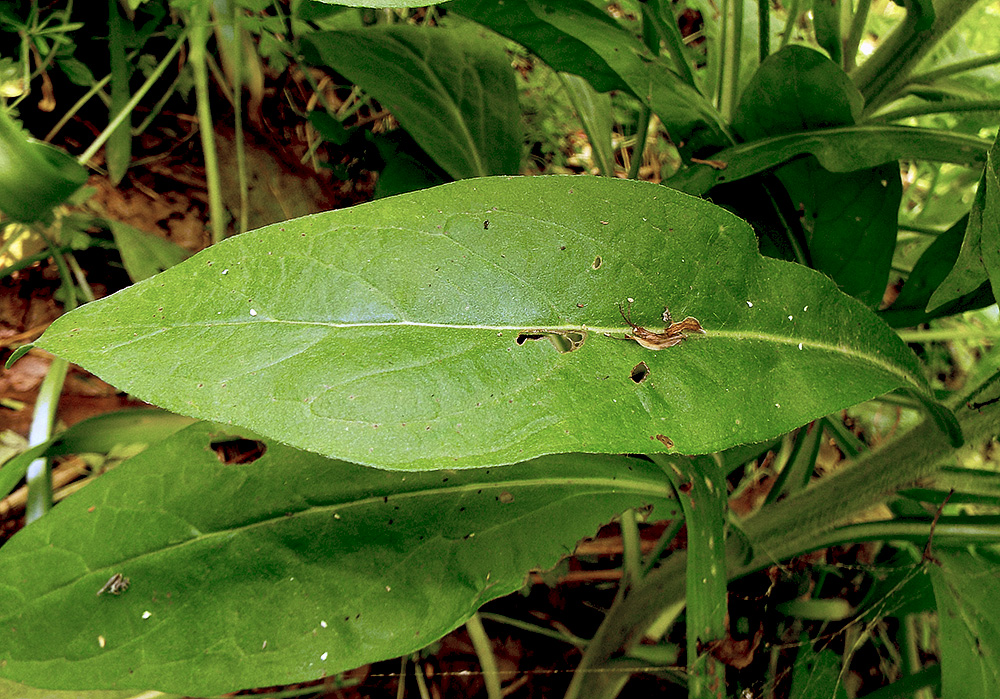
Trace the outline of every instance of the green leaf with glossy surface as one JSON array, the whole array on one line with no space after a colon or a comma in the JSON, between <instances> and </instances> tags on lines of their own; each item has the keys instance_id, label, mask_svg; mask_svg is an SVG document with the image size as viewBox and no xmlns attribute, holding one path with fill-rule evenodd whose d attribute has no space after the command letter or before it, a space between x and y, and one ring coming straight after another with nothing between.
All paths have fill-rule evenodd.
<instances>
[{"instance_id":1,"label":"green leaf with glossy surface","mask_svg":"<svg viewBox=\"0 0 1000 699\"><path fill-rule=\"evenodd\" d=\"M717 206L658 185L605 178L557 177L475 179L279 224L225 241L146 281L59 318L35 344L79 364L123 390L178 413L242 425L304 449L379 467L414 469L494 465L560 452L632 453L666 449L670 439L682 453L703 453L775 436L815 418L904 385L927 397L922 370L913 353L875 316L812 269L760 256L750 226ZM708 333L655 352L624 338L629 329L618 310L630 297L633 322L660 331L664 306L678 319L694 315Z\"/></svg>"},{"instance_id":2,"label":"green leaf with glossy surface","mask_svg":"<svg viewBox=\"0 0 1000 699\"><path fill-rule=\"evenodd\" d=\"M248 464L223 464L211 446L233 434L198 423L109 472L13 538L0 551L0 675L31 684L57 688L152 688L204 696L256 686L285 684L314 679L420 649L466 621L481 604L520 588L531 568L552 566L581 539L625 509L652 505L656 517L676 516L662 472L650 463L625 457L561 456L505 468L413 474L376 471L269 443L262 457ZM121 595L95 594L117 572L131 580Z\"/></svg>"},{"instance_id":3,"label":"green leaf with glossy surface","mask_svg":"<svg viewBox=\"0 0 1000 699\"><path fill-rule=\"evenodd\" d=\"M950 551L935 549L934 554L936 561L928 567L938 607L938 621L941 635L940 644L942 675L942 696L953 697L992 699L1000 682L1000 578L1000 561L995 552L986 550Z\"/></svg>"},{"instance_id":4,"label":"green leaf with glossy surface","mask_svg":"<svg viewBox=\"0 0 1000 699\"><path fill-rule=\"evenodd\" d=\"M954 133L913 127L868 125L862 124L777 136L737 145L712 155L710 164L697 164L682 171L663 183L690 194L703 194L717 184L736 181L771 169L800 156L811 153L825 169L835 172L846 172L873 167L899 159L939 161L967 165L984 164L990 141Z\"/></svg>"},{"instance_id":5,"label":"green leaf with glossy surface","mask_svg":"<svg viewBox=\"0 0 1000 699\"><path fill-rule=\"evenodd\" d=\"M326 65L347 77L386 106L426 152L454 178L516 173L520 164L521 135L519 113L513 106L518 99L510 62L498 37L487 30L466 25L452 28L403 25L392 25L345 31L311 33L302 42L309 62Z\"/></svg>"}]
</instances>

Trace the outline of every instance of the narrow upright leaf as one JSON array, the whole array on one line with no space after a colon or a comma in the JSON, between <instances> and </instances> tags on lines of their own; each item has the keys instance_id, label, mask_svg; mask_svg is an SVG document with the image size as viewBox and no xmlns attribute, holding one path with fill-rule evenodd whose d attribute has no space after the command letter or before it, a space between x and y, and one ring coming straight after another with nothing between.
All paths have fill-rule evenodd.
<instances>
[{"instance_id":1,"label":"narrow upright leaf","mask_svg":"<svg viewBox=\"0 0 1000 699\"><path fill-rule=\"evenodd\" d=\"M958 257L952 270L930 298L927 311L932 312L949 302L972 293L986 281L990 282L995 298L1000 291L1000 134L989 151L968 220L968 224Z\"/></svg>"},{"instance_id":2,"label":"narrow upright leaf","mask_svg":"<svg viewBox=\"0 0 1000 699\"><path fill-rule=\"evenodd\" d=\"M669 450L698 454L770 438L825 414L903 386L929 397L918 360L884 323L814 270L760 256L750 226L719 207L658 185L606 178L560 177L470 179L338 211L292 220L224 241L155 277L59 318L36 343L148 401L182 414L239 424L305 449L379 467L415 469L503 464L564 451L628 453ZM653 351L632 340L639 328L654 335ZM668 307L676 324L664 329L664 307Z\"/></svg>"},{"instance_id":3,"label":"narrow upright leaf","mask_svg":"<svg viewBox=\"0 0 1000 699\"><path fill-rule=\"evenodd\" d=\"M126 270L132 281L139 281L154 275L177 264L189 255L188 251L173 242L138 229L122 222L112 220L108 222Z\"/></svg>"},{"instance_id":4,"label":"narrow upright leaf","mask_svg":"<svg viewBox=\"0 0 1000 699\"><path fill-rule=\"evenodd\" d=\"M590 84L582 77L567 73L560 73L559 77L587 135L592 150L594 162L603 176L614 176L614 163L613 132L614 122L610 95L596 92Z\"/></svg>"},{"instance_id":5,"label":"narrow upright leaf","mask_svg":"<svg viewBox=\"0 0 1000 699\"><path fill-rule=\"evenodd\" d=\"M454 178L516 173L520 164L521 135L516 92L509 61L499 37L484 29L391 25L347 31L309 33L304 43L308 60L329 66L360 86L387 107L427 153Z\"/></svg>"},{"instance_id":6,"label":"narrow upright leaf","mask_svg":"<svg viewBox=\"0 0 1000 699\"><path fill-rule=\"evenodd\" d=\"M606 13L589 2L576 0L506 0L502 4L491 0L459 0L451 5L457 11L524 45L548 63L554 70L574 73L586 79L600 92L623 86L656 113L677 143L684 143L688 149L706 145L720 146L729 142L721 116L706 98L674 72L667 56L654 56L641 41L627 31Z\"/></svg>"},{"instance_id":7,"label":"narrow upright leaf","mask_svg":"<svg viewBox=\"0 0 1000 699\"><path fill-rule=\"evenodd\" d=\"M687 531L686 602L688 692L692 699L725 696L724 683L725 667L711 653L711 649L726 640L729 628L725 533L728 494L725 475L712 456L689 458L674 456L657 459L673 486L683 513Z\"/></svg>"}]
</instances>

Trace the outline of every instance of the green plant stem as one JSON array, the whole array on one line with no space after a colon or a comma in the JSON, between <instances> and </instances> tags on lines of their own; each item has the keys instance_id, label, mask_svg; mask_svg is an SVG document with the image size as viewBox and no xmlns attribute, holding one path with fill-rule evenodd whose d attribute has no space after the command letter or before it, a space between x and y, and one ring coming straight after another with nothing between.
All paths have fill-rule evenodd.
<instances>
[{"instance_id":1,"label":"green plant stem","mask_svg":"<svg viewBox=\"0 0 1000 699\"><path fill-rule=\"evenodd\" d=\"M48 442L51 438L60 395L68 370L69 362L59 357L54 357L40 387L33 412L28 441L29 448ZM51 509L53 492L50 461L43 457L34 460L28 466L25 477L28 490L26 506L26 523L30 524L40 518ZM46 243L59 271L62 287L67 298L65 304L67 312L77 306L77 300L69 266L60 253L51 253L53 247L50 240L43 232L38 231Z\"/></svg>"},{"instance_id":2,"label":"green plant stem","mask_svg":"<svg viewBox=\"0 0 1000 699\"><path fill-rule=\"evenodd\" d=\"M40 387L33 413L29 436L29 448L46 442L51 438L58 402L68 369L68 362L55 356ZM32 461L26 472L26 482L28 489L26 508L26 525L36 521L52 508L52 487L50 463L48 459L43 457Z\"/></svg>"},{"instance_id":3,"label":"green plant stem","mask_svg":"<svg viewBox=\"0 0 1000 699\"><path fill-rule=\"evenodd\" d=\"M784 48L789 42L796 22L798 18L800 10L800 0L792 0L788 11L786 24L782 31L780 38L779 50Z\"/></svg>"},{"instance_id":4,"label":"green plant stem","mask_svg":"<svg viewBox=\"0 0 1000 699\"><path fill-rule=\"evenodd\" d=\"M414 654L413 658L414 672L419 694L422 699L431 699L431 695L427 686L423 671L419 664L420 659L418 654Z\"/></svg>"},{"instance_id":5,"label":"green plant stem","mask_svg":"<svg viewBox=\"0 0 1000 699\"><path fill-rule=\"evenodd\" d=\"M88 91L73 104L45 136L43 140L49 142L78 111L112 79L110 73L99 81L95 82Z\"/></svg>"},{"instance_id":6,"label":"green plant stem","mask_svg":"<svg viewBox=\"0 0 1000 699\"><path fill-rule=\"evenodd\" d=\"M659 538L654 548L650 553L645 564L643 574L646 575L657 565L663 553L680 532L684 525L683 517L678 517L671 521Z\"/></svg>"},{"instance_id":7,"label":"green plant stem","mask_svg":"<svg viewBox=\"0 0 1000 699\"><path fill-rule=\"evenodd\" d=\"M1000 110L1000 100L944 100L946 101L927 103L908 108L899 109L885 112L875 115L866 120L867 123L876 122L889 122L912 117L943 113L960 113L982 111L993 111Z\"/></svg>"},{"instance_id":8,"label":"green plant stem","mask_svg":"<svg viewBox=\"0 0 1000 699\"><path fill-rule=\"evenodd\" d=\"M243 67L244 57L242 39L242 29L239 24L239 7L237 3L233 3L229 9L231 14L230 18L234 28L232 68L234 75L233 99L235 114L235 132L234 136L237 160L237 169L240 203L240 207L237 231L244 234L248 228L249 202L249 187L247 173L242 102L243 92Z\"/></svg>"},{"instance_id":9,"label":"green plant stem","mask_svg":"<svg viewBox=\"0 0 1000 699\"><path fill-rule=\"evenodd\" d=\"M175 43L149 76L124 107L83 153L76 160L84 166L100 149L112 135L118 127L130 114L163 73L169 64L180 50L187 38L186 31Z\"/></svg>"},{"instance_id":10,"label":"green plant stem","mask_svg":"<svg viewBox=\"0 0 1000 699\"><path fill-rule=\"evenodd\" d=\"M805 490L767 507L743 522L743 531L754 546L752 557L746 561L742 543L732 538L728 545L730 558L729 577L734 579L814 549L836 525L854 514L881 503L895 492L934 472L954 451L948 436L937 428L929 415L911 430L880 447L862 455L854 462ZM603 688L610 680L590 671L604 666L623 647L639 641L650 620L661 609L684 602L687 556L685 552L675 553L613 605L583 657L577 671L588 675L589 696L603 696ZM997 410L960 411L959 422L968 440L975 443L995 435L997 430Z\"/></svg>"},{"instance_id":11,"label":"green plant stem","mask_svg":"<svg viewBox=\"0 0 1000 699\"><path fill-rule=\"evenodd\" d=\"M488 699L504 699L498 669L490 640L485 630L477 612L466 623L466 628L480 662Z\"/></svg>"},{"instance_id":12,"label":"green plant stem","mask_svg":"<svg viewBox=\"0 0 1000 699\"><path fill-rule=\"evenodd\" d=\"M507 625L532 633L575 646L581 649L585 648L589 642L585 639L579 637L565 632L556 631L527 622L493 613L479 612L479 618Z\"/></svg>"},{"instance_id":13,"label":"green plant stem","mask_svg":"<svg viewBox=\"0 0 1000 699\"><path fill-rule=\"evenodd\" d=\"M400 659L400 667L398 684L397 686L396 699L404 699L408 659L405 655Z\"/></svg>"},{"instance_id":14,"label":"green plant stem","mask_svg":"<svg viewBox=\"0 0 1000 699\"><path fill-rule=\"evenodd\" d=\"M822 422L836 441L838 446L847 458L852 459L854 458L865 449L865 445L853 434L838 416L828 416L822 418Z\"/></svg>"},{"instance_id":15,"label":"green plant stem","mask_svg":"<svg viewBox=\"0 0 1000 699\"><path fill-rule=\"evenodd\" d=\"M56 248L49 248L33 255L19 260L1 269L0 270L0 278L6 277L15 272L27 268L36 263L49 258L56 254L60 255L71 253L75 250L70 246L63 246ZM112 246L99 245L94 247L112 247Z\"/></svg>"},{"instance_id":16,"label":"green plant stem","mask_svg":"<svg viewBox=\"0 0 1000 699\"><path fill-rule=\"evenodd\" d=\"M623 545L623 576L621 585L627 588L640 579L641 563L641 539L634 510L629 509L623 513L620 520L620 527Z\"/></svg>"},{"instance_id":17,"label":"green plant stem","mask_svg":"<svg viewBox=\"0 0 1000 699\"><path fill-rule=\"evenodd\" d=\"M1000 53L994 53L972 59L955 62L937 69L923 73L915 74L910 77L908 84L929 84L939 79L1000 63Z\"/></svg>"},{"instance_id":18,"label":"green plant stem","mask_svg":"<svg viewBox=\"0 0 1000 699\"><path fill-rule=\"evenodd\" d=\"M721 51L717 106L727 124L732 121L733 113L739 97L739 86L740 64L742 42L743 4L742 0L723 0L722 9Z\"/></svg>"},{"instance_id":19,"label":"green plant stem","mask_svg":"<svg viewBox=\"0 0 1000 699\"><path fill-rule=\"evenodd\" d=\"M645 103L641 103L640 106L636 134L636 142L631 155L631 159L627 179L637 179L642 163L645 149L648 138L649 125L651 114L651 109Z\"/></svg>"},{"instance_id":20,"label":"green plant stem","mask_svg":"<svg viewBox=\"0 0 1000 699\"><path fill-rule=\"evenodd\" d=\"M815 549L821 549L845 544L869 541L909 541L923 546L931 537L931 521L890 520L866 522L837 528L816 539ZM960 516L940 517L933 531L933 546L962 547L968 545L986 545L1000 542L1000 516L983 515L979 516Z\"/></svg>"},{"instance_id":21,"label":"green plant stem","mask_svg":"<svg viewBox=\"0 0 1000 699\"><path fill-rule=\"evenodd\" d=\"M965 340L994 340L1000 338L1000 327L988 328L979 328L967 326L963 327L923 330L913 330L897 331L898 336L905 342L910 343Z\"/></svg>"},{"instance_id":22,"label":"green plant stem","mask_svg":"<svg viewBox=\"0 0 1000 699\"><path fill-rule=\"evenodd\" d=\"M210 4L209 0L198 0L192 9L188 19L190 55L189 59L193 72L197 104L197 110L207 181L211 235L213 244L220 242L226 237L226 222L221 194L221 181L210 102L206 48L209 35L209 18Z\"/></svg>"},{"instance_id":23,"label":"green plant stem","mask_svg":"<svg viewBox=\"0 0 1000 699\"><path fill-rule=\"evenodd\" d=\"M977 0L945 0L935 5L935 17L933 22L927 23L921 13L912 5L908 7L906 16L894 32L887 37L867 60L850 75L865 99L866 111L870 112L895 99L901 87L910 80L910 71L948 32L961 17L976 4Z\"/></svg>"},{"instance_id":24,"label":"green plant stem","mask_svg":"<svg viewBox=\"0 0 1000 699\"><path fill-rule=\"evenodd\" d=\"M663 42L680 77L688 84L697 90L698 88L690 62L687 57L687 50L669 2L665 8L659 0L641 4L643 16L654 29L659 40Z\"/></svg>"},{"instance_id":25,"label":"green plant stem","mask_svg":"<svg viewBox=\"0 0 1000 699\"><path fill-rule=\"evenodd\" d=\"M770 54L770 4L769 0L758 0L758 58L759 62L763 62Z\"/></svg>"},{"instance_id":26,"label":"green plant stem","mask_svg":"<svg viewBox=\"0 0 1000 699\"><path fill-rule=\"evenodd\" d=\"M859 0L857 11L853 15L848 33L844 40L844 70L849 73L855 70L857 56L870 10L871 0Z\"/></svg>"}]
</instances>

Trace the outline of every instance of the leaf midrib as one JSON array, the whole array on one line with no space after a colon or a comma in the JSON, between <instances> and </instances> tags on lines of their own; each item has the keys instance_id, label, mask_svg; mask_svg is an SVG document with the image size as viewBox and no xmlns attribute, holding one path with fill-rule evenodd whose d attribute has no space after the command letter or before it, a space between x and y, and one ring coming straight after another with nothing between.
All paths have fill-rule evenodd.
<instances>
[{"instance_id":1,"label":"leaf midrib","mask_svg":"<svg viewBox=\"0 0 1000 699\"><path fill-rule=\"evenodd\" d=\"M499 483L475 482L459 486L429 488L409 492L375 495L361 499L327 505L312 505L289 514L285 512L243 525L205 532L186 521L195 534L192 538L145 552L127 559L120 559L110 566L90 570L76 578L31 599L32 604L77 583L84 577L100 572L117 571L127 564L223 536L230 536L274 523L288 520L301 515L328 512L332 515L353 509L371 506L390 497L394 500L461 494L478 491L526 488L550 488L562 486L589 485L601 493L616 493L630 492L651 497L671 499L670 493L660 484L602 476L598 477L553 478L508 480ZM578 488L570 497L578 497L586 495L583 488ZM156 508L157 512L171 513L163 508ZM1 619L5 621L15 616L8 616Z\"/></svg>"},{"instance_id":2,"label":"leaf midrib","mask_svg":"<svg viewBox=\"0 0 1000 699\"><path fill-rule=\"evenodd\" d=\"M101 326L102 330L133 330L137 327L155 327L155 332L128 340L114 347L124 346L160 333L182 328L238 327L262 323L271 323L337 329L381 328L390 329L406 327L505 332L532 333L544 334L585 333L606 336L612 339L627 339L622 336L632 332L632 328L625 326L553 325L497 325L396 321L341 323L325 321L285 320L262 317L244 321L216 321L197 323L174 323L165 327L131 324L124 326ZM778 345L786 345L830 352L858 359L882 368L892 374L906 378L910 384L924 388L921 382L909 372L872 354L802 336L784 336L758 331L732 330L707 330L704 337L693 336L689 339L696 342L703 342L715 337L744 341L760 341Z\"/></svg>"}]
</instances>

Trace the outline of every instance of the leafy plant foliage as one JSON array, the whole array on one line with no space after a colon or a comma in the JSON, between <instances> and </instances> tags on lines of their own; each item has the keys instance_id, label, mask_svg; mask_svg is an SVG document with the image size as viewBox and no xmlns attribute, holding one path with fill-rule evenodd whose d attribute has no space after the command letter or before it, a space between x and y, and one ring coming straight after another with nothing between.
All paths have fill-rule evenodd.
<instances>
[{"instance_id":1,"label":"leafy plant foliage","mask_svg":"<svg viewBox=\"0 0 1000 699\"><path fill-rule=\"evenodd\" d=\"M787 663L789 696L855 696L846 684L854 649L814 645L809 623L864 619L868 639L879 617L898 617L897 646L911 643L928 612L938 612L938 648L907 647L900 673L879 682L900 695L940 686L947 696L991 697L996 684L997 475L955 464L963 440L974 448L997 435L1000 363L985 349L963 387L943 391L895 330L991 305L1000 283L1000 193L995 64L970 26L967 46L945 38L966 13L985 26L992 20L970 0L910 3L890 33L877 3L785 9L740 2L690 3L700 28L682 34L673 4L558 0L458 0L419 14L370 11L401 3L333 2L370 9L361 14L306 1L278 19L262 4L214 4L220 56L232 75L253 29L263 53L336 72L391 110L409 136L382 150L401 156L385 172L385 191L404 191L451 178L459 181L334 212L290 220L225 240L157 275L181 256L118 225L113 230L136 285L63 315L36 344L180 416L101 418L36 446L0 469L2 495L26 472L35 503L44 501L44 471L28 466L43 455L104 448L117 438L143 451L30 525L0 550L0 676L55 689L147 689L205 694L312 679L418 650L468 621L483 604L520 588L529 569L550 567L602 524L619 516L625 551L621 592L583 653L567 697L616 695L638 663L685 684L691 697L735 696L759 645L726 585L761 570L799 587L776 610L796 649L759 663L765 676ZM516 84L505 42L560 74L605 175L641 171L649 131L668 147L673 161L657 184L612 178L514 177L522 151ZM207 72L209 2L177 0L169 5L186 24L139 92L131 93L127 50L146 41L123 41L130 14L115 8L109 22L114 120L80 160L85 163L104 142L112 178L123 178L129 163L131 111L183 45L189 46L201 124L211 124ZM0 114L0 210L11 219L41 227L82 182L80 167L27 140L6 112ZM782 566L790 558L839 544L883 541L857 605L827 590L831 576ZM874 398L898 411L896 438L863 441L845 427L838 412ZM661 558L679 526L643 561L637 542L637 516L685 522L686 548ZM7 11L3 20L54 58L35 9L26 20ZM356 137L334 110L310 114L310 122L331 142ZM627 149L606 130L624 102L638 130ZM834 474L810 482L829 437L847 458ZM971 206L961 203L956 170L980 182ZM201 129L211 190L216 174L212 129ZM688 624L686 648L662 642L680 617ZM53 251L71 300L75 286L62 250ZM252 448L244 464L226 457L236 440ZM253 93L253 60L232 81ZM742 470L759 458L774 471ZM213 189L213 224L224 220ZM287 30L298 42L275 50ZM74 27L60 14L60 38Z\"/></svg>"}]
</instances>

